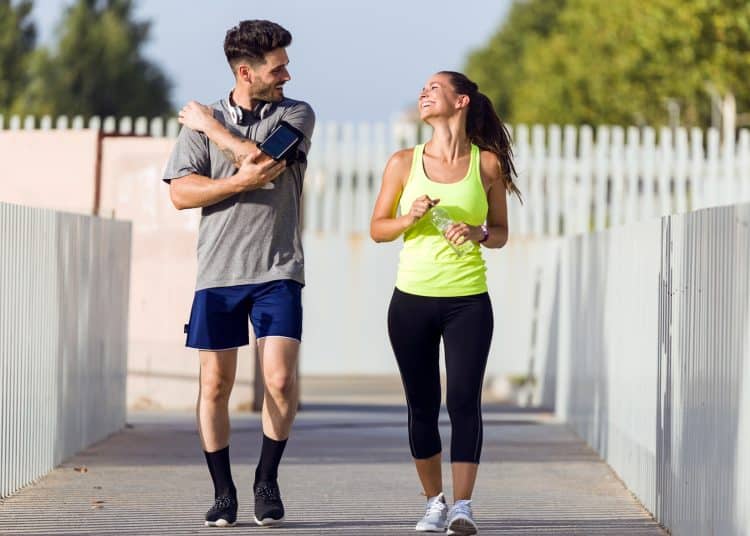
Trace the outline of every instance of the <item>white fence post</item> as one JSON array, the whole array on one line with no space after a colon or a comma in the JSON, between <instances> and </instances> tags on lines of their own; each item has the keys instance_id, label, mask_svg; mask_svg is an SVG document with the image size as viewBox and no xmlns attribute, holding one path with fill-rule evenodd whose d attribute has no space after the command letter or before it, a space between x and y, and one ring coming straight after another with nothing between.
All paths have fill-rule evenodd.
<instances>
[{"instance_id":1,"label":"white fence post","mask_svg":"<svg viewBox=\"0 0 750 536\"><path fill-rule=\"evenodd\" d=\"M624 159L624 147L625 135L622 127L614 126L611 131L610 165L609 214L609 225L614 226L622 224L624 215L625 191L625 173L626 165Z\"/></svg>"},{"instance_id":2,"label":"white fence post","mask_svg":"<svg viewBox=\"0 0 750 536\"><path fill-rule=\"evenodd\" d=\"M545 130L543 126L535 124L532 128L532 133L531 158L529 162L529 193L532 200L529 208L531 211L530 217L531 229L531 234L539 236L544 234L544 218L547 211L547 197L544 193L543 186L545 167L546 152L545 143Z\"/></svg>"},{"instance_id":3,"label":"white fence post","mask_svg":"<svg viewBox=\"0 0 750 536\"><path fill-rule=\"evenodd\" d=\"M701 130L697 128L693 128L690 132L691 154L691 159L689 169L690 192L689 197L690 201L689 206L689 210L696 210L706 206L705 199L705 184L703 180L704 161L703 134Z\"/></svg>"},{"instance_id":4,"label":"white fence post","mask_svg":"<svg viewBox=\"0 0 750 536\"><path fill-rule=\"evenodd\" d=\"M687 189L688 167L689 158L688 147L688 136L685 128L677 128L675 134L675 154L673 174L674 194L673 212L678 213L683 213L687 211L688 207Z\"/></svg>"},{"instance_id":5,"label":"white fence post","mask_svg":"<svg viewBox=\"0 0 750 536\"><path fill-rule=\"evenodd\" d=\"M593 132L591 126L585 125L580 130L579 160L578 165L578 184L575 195L577 199L578 209L576 215L576 222L575 233L583 233L589 231L591 224L591 207L592 197L591 193L592 181L593 155Z\"/></svg>"},{"instance_id":6,"label":"white fence post","mask_svg":"<svg viewBox=\"0 0 750 536\"><path fill-rule=\"evenodd\" d=\"M723 141L721 149L721 164L719 188L719 199L718 204L723 205L727 205L736 202L736 196L739 189L739 177L735 172L734 166L736 145L733 127L730 132L725 133L726 137Z\"/></svg>"},{"instance_id":7,"label":"white fence post","mask_svg":"<svg viewBox=\"0 0 750 536\"><path fill-rule=\"evenodd\" d=\"M713 128L708 130L707 143L707 155L705 169L703 178L704 188L704 207L716 206L720 202L718 189L719 171L720 135L718 130Z\"/></svg>"},{"instance_id":8,"label":"white fence post","mask_svg":"<svg viewBox=\"0 0 750 536\"><path fill-rule=\"evenodd\" d=\"M548 151L545 169L546 176L545 185L545 197L547 200L546 208L545 229L547 234L551 236L560 236L561 204L561 197L563 176L562 169L562 134L559 125L551 125L548 130Z\"/></svg>"},{"instance_id":9,"label":"white fence post","mask_svg":"<svg viewBox=\"0 0 750 536\"><path fill-rule=\"evenodd\" d=\"M577 197L576 179L577 171L577 129L571 125L566 125L564 129L563 146L563 169L561 191L562 189L562 199L564 218L564 224L563 231L564 235L571 235L575 233L577 228L576 219L578 206L580 205L580 201Z\"/></svg>"},{"instance_id":10,"label":"white fence post","mask_svg":"<svg viewBox=\"0 0 750 536\"><path fill-rule=\"evenodd\" d=\"M355 129L353 123L345 123L342 128L341 135L339 160L340 164L340 185L338 199L338 207L339 215L338 219L339 231L342 235L348 236L354 230L355 224L354 186L353 181L356 170L355 157L354 151L356 146L354 136Z\"/></svg>"},{"instance_id":11,"label":"white fence post","mask_svg":"<svg viewBox=\"0 0 750 536\"><path fill-rule=\"evenodd\" d=\"M369 205L371 211L374 206L381 185L383 172L389 156L386 125L383 123L376 123L373 130L372 175L372 188L370 192Z\"/></svg>"},{"instance_id":12,"label":"white fence post","mask_svg":"<svg viewBox=\"0 0 750 536\"><path fill-rule=\"evenodd\" d=\"M672 211L672 197L670 183L670 179L673 168L673 153L672 132L670 128L664 127L660 130L659 136L657 184L658 196L658 216L669 215Z\"/></svg>"},{"instance_id":13,"label":"white fence post","mask_svg":"<svg viewBox=\"0 0 750 536\"><path fill-rule=\"evenodd\" d=\"M639 196L639 179L641 167L640 154L640 131L635 127L629 127L627 130L627 136L625 152L627 187L624 219L623 223L630 223L638 220L639 216L638 202Z\"/></svg>"},{"instance_id":14,"label":"white fence post","mask_svg":"<svg viewBox=\"0 0 750 536\"><path fill-rule=\"evenodd\" d=\"M371 125L367 123L360 123L357 128L357 145L354 152L356 161L354 166L356 181L353 192L354 198L354 223L353 232L357 234L368 233L369 223L372 205L370 205L372 185L370 183L370 178L373 173L373 163L372 154L373 146Z\"/></svg>"},{"instance_id":15,"label":"white fence post","mask_svg":"<svg viewBox=\"0 0 750 536\"><path fill-rule=\"evenodd\" d=\"M337 220L338 213L337 204L337 191L339 187L338 183L340 179L340 152L338 134L339 129L337 123L330 122L324 126L324 133L325 139L323 151L324 151L323 186L323 214L322 231L327 232L333 232L340 227L341 222Z\"/></svg>"},{"instance_id":16,"label":"white fence post","mask_svg":"<svg viewBox=\"0 0 750 536\"><path fill-rule=\"evenodd\" d=\"M595 179L593 196L594 218L594 229L598 231L604 229L607 225L607 192L609 169L608 151L610 147L610 129L606 126L599 126L597 130L595 149L595 170L594 175Z\"/></svg>"},{"instance_id":17,"label":"white fence post","mask_svg":"<svg viewBox=\"0 0 750 536\"><path fill-rule=\"evenodd\" d=\"M518 178L518 186L525 196L526 203L522 209L517 212L517 233L523 235L529 234L530 230L530 212L533 212L538 201L531 190L530 167L529 131L527 125L521 124L516 127L515 132L515 138Z\"/></svg>"},{"instance_id":18,"label":"white fence post","mask_svg":"<svg viewBox=\"0 0 750 536\"><path fill-rule=\"evenodd\" d=\"M655 157L656 159L655 133L654 129L646 126L643 130L643 135L641 149L642 173L641 178L642 184L639 220L644 220L649 219L657 215L655 199L656 180Z\"/></svg>"},{"instance_id":19,"label":"white fence post","mask_svg":"<svg viewBox=\"0 0 750 536\"><path fill-rule=\"evenodd\" d=\"M750 202L750 131L746 129L742 129L739 134L738 151L738 155L735 171L740 182L740 187L739 200L743 202Z\"/></svg>"}]
</instances>

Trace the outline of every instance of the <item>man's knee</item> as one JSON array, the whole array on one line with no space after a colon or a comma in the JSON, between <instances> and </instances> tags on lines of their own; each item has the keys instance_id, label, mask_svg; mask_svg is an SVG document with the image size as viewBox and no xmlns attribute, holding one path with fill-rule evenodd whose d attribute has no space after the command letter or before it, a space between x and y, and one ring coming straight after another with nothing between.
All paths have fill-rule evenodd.
<instances>
[{"instance_id":1,"label":"man's knee","mask_svg":"<svg viewBox=\"0 0 750 536\"><path fill-rule=\"evenodd\" d=\"M295 389L297 380L295 371L291 370L280 370L268 373L267 373L265 378L266 388L272 396L280 396L284 398L288 398L291 397Z\"/></svg>"},{"instance_id":2,"label":"man's knee","mask_svg":"<svg viewBox=\"0 0 750 536\"><path fill-rule=\"evenodd\" d=\"M229 378L220 374L202 372L201 377L201 400L216 403L220 403L228 401L232 388L232 383Z\"/></svg>"}]
</instances>

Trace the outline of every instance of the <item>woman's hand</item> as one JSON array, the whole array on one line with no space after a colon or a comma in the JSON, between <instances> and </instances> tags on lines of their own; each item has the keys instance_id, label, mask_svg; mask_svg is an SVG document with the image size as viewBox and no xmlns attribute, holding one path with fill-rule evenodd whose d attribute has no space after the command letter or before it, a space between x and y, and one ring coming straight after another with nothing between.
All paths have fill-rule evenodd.
<instances>
[{"instance_id":1,"label":"woman's hand","mask_svg":"<svg viewBox=\"0 0 750 536\"><path fill-rule=\"evenodd\" d=\"M431 208L439 203L440 199L431 199L426 195L422 195L413 202L408 214L411 219L412 225L421 219L427 212Z\"/></svg>"},{"instance_id":2,"label":"woman's hand","mask_svg":"<svg viewBox=\"0 0 750 536\"><path fill-rule=\"evenodd\" d=\"M479 226L472 226L465 223L454 223L446 229L445 236L448 241L456 245L459 245L469 240L477 242L482 239L484 234Z\"/></svg>"},{"instance_id":3,"label":"woman's hand","mask_svg":"<svg viewBox=\"0 0 750 536\"><path fill-rule=\"evenodd\" d=\"M212 124L215 120L213 116L213 110L209 107L201 104L195 101L189 101L180 111L178 117L179 122L191 129L197 131L204 132L209 129Z\"/></svg>"}]
</instances>

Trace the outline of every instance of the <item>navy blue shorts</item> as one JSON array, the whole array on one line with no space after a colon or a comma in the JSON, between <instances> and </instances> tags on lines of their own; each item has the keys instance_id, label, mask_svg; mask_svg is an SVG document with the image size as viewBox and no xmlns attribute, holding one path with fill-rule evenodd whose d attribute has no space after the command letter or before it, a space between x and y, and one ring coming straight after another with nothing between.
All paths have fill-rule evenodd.
<instances>
[{"instance_id":1,"label":"navy blue shorts","mask_svg":"<svg viewBox=\"0 0 750 536\"><path fill-rule=\"evenodd\" d=\"M206 350L222 350L240 347L249 344L248 317L253 326L256 337L281 336L301 341L302 323L301 284L292 280L279 280L264 283L202 289L195 293L189 323L184 327L187 334L186 347Z\"/></svg>"}]
</instances>

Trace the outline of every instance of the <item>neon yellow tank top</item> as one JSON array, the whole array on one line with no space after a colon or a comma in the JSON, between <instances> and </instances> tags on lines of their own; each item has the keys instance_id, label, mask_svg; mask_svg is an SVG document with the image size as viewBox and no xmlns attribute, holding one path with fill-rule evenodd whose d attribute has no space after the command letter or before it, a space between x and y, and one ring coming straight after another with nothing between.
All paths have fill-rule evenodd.
<instances>
[{"instance_id":1,"label":"neon yellow tank top","mask_svg":"<svg viewBox=\"0 0 750 536\"><path fill-rule=\"evenodd\" d=\"M478 244L472 242L473 248L462 256L456 255L447 241L432 224L428 213L404 233L404 243L401 251L396 283L397 288L405 293L434 297L455 297L479 294L487 291L485 263ZM408 213L415 199L426 194L432 199L440 198L439 206L444 208L453 220L475 226L483 224L487 219L488 204L480 173L480 149L472 143L469 170L465 177L455 183L441 183L433 181L426 176L423 164L424 143L414 148L411 170L399 202L399 207L402 214Z\"/></svg>"}]
</instances>

